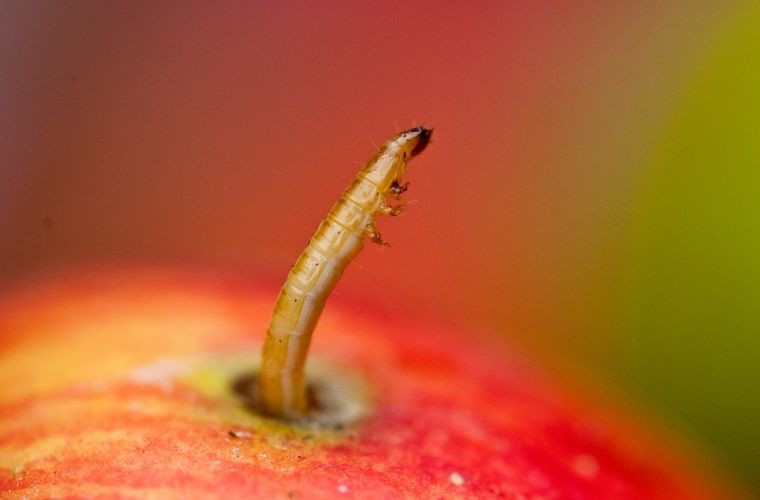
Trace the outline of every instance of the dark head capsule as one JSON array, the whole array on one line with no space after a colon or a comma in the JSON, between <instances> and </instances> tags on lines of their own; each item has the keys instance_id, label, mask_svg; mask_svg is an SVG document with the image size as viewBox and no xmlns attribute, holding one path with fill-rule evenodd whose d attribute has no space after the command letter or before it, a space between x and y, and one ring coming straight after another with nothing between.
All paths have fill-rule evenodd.
<instances>
[{"instance_id":1,"label":"dark head capsule","mask_svg":"<svg viewBox=\"0 0 760 500\"><path fill-rule=\"evenodd\" d=\"M419 154L425 149L429 142L433 131L433 129L428 129L421 126L409 131L418 135L418 141L416 145L411 152L411 156L415 156Z\"/></svg>"}]
</instances>

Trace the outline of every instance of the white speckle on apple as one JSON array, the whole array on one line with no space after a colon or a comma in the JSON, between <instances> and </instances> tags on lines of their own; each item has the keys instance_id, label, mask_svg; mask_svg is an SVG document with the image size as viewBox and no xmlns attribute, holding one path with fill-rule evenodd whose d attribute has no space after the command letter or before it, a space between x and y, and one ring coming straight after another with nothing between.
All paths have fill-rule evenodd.
<instances>
[{"instance_id":1,"label":"white speckle on apple","mask_svg":"<svg viewBox=\"0 0 760 500\"><path fill-rule=\"evenodd\" d=\"M574 457L572 464L572 468L577 475L587 479L591 479L595 477L599 469L598 461L592 455L586 454L579 454Z\"/></svg>"},{"instance_id":2,"label":"white speckle on apple","mask_svg":"<svg viewBox=\"0 0 760 500\"><path fill-rule=\"evenodd\" d=\"M464 484L464 479L460 473L456 472L452 472L449 477L449 480L453 485L458 486L463 486Z\"/></svg>"},{"instance_id":3,"label":"white speckle on apple","mask_svg":"<svg viewBox=\"0 0 760 500\"><path fill-rule=\"evenodd\" d=\"M252 438L253 434L249 431L241 430L231 430L227 432L230 437L231 437L239 439L248 439Z\"/></svg>"},{"instance_id":4,"label":"white speckle on apple","mask_svg":"<svg viewBox=\"0 0 760 500\"><path fill-rule=\"evenodd\" d=\"M129 380L139 385L154 386L166 392L171 392L174 388L174 378L188 370L187 364L174 359L164 359L151 364L139 367L131 372L129 376Z\"/></svg>"},{"instance_id":5,"label":"white speckle on apple","mask_svg":"<svg viewBox=\"0 0 760 500\"><path fill-rule=\"evenodd\" d=\"M235 460L239 460L240 458L240 448L237 446L233 446L230 452L231 457Z\"/></svg>"},{"instance_id":6,"label":"white speckle on apple","mask_svg":"<svg viewBox=\"0 0 760 500\"><path fill-rule=\"evenodd\" d=\"M337 491L342 494L344 494L348 493L349 489L347 485L343 484L339 484L337 487Z\"/></svg>"}]
</instances>

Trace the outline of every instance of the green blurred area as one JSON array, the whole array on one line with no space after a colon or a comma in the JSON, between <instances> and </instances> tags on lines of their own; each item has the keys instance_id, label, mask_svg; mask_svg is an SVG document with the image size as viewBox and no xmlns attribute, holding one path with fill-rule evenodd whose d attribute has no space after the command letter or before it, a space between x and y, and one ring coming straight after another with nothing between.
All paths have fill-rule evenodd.
<instances>
[{"instance_id":1,"label":"green blurred area","mask_svg":"<svg viewBox=\"0 0 760 500\"><path fill-rule=\"evenodd\" d=\"M760 6L756 4L744 10L740 19L718 38L682 95L684 99L667 125L644 173L633 225L632 274L628 339L632 342L624 351L624 363L618 368L624 381L644 400L666 412L693 435L699 436L724 462L744 475L760 493L760 56Z\"/></svg>"}]
</instances>

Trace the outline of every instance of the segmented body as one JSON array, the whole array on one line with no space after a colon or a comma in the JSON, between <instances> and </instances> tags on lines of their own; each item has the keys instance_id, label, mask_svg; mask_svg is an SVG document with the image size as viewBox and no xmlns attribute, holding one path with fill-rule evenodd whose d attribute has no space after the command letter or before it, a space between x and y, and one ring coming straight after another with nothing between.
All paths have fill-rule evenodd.
<instances>
[{"instance_id":1,"label":"segmented body","mask_svg":"<svg viewBox=\"0 0 760 500\"><path fill-rule=\"evenodd\" d=\"M385 199L394 194L397 198L407 187L401 183L408 161L428 144L431 131L421 126L398 134L384 144L372 159L362 169L332 208L293 267L278 297L265 341L259 387L259 400L262 411L283 417L296 418L306 414L308 404L306 394L304 367L313 331L327 299L348 263L362 248L365 234L375 243L384 244L373 222L377 215L398 215L401 207L389 207Z\"/></svg>"}]
</instances>

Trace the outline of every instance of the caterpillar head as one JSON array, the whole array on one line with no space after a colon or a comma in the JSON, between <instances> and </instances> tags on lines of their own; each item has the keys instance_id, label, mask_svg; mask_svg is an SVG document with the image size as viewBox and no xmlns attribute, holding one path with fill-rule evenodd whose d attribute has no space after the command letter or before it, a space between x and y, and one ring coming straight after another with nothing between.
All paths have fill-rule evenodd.
<instances>
[{"instance_id":1,"label":"caterpillar head","mask_svg":"<svg viewBox=\"0 0 760 500\"><path fill-rule=\"evenodd\" d=\"M421 153L425 149L429 142L433 131L433 129L428 129L423 126L419 126L405 132L410 142L415 142L411 149L411 156L415 156Z\"/></svg>"}]
</instances>

